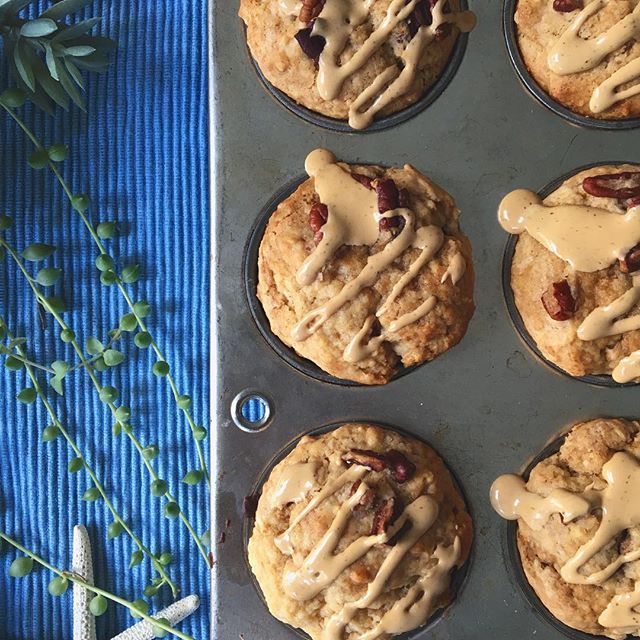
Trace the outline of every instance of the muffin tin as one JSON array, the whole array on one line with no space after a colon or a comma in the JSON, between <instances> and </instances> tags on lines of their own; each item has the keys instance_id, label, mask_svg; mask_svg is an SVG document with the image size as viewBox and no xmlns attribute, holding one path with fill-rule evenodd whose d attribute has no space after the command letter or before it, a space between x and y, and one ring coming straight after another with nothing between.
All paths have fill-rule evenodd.
<instances>
[{"instance_id":1,"label":"muffin tin","mask_svg":"<svg viewBox=\"0 0 640 640\"><path fill-rule=\"evenodd\" d=\"M488 497L490 484L501 473L518 471L554 437L559 426L600 415L638 417L638 389L598 387L553 372L524 346L511 323L500 284L505 234L496 221L496 209L502 197L516 187L536 188L588 163L600 163L610 157L637 163L640 131L600 131L575 127L530 99L513 71L500 30L504 9L497 3L470 3L480 19L458 72L439 99L409 121L370 135L350 135L313 127L288 112L264 91L250 64L236 2L212 3L212 254L212 464L217 488L213 495L213 543L212 638L219 640L284 640L298 636L270 615L254 586L245 558L243 498L250 494L275 455L300 435L323 425L360 420L393 425L431 444L456 472L471 508L476 531L473 566L454 606L435 625L412 634L416 640L474 640L488 637L504 640L522 636L546 640L571 637L539 615L524 595L511 568L513 561L502 541L506 525L492 509ZM477 311L462 342L442 356L384 387L339 386L303 373L275 352L256 324L244 288L245 251L264 204L301 174L307 152L318 147L329 148L344 161L392 165L413 164L454 196L462 212L461 225L473 244ZM270 406L269 418L256 431L238 428L232 414L249 394L264 394Z\"/></svg>"}]
</instances>

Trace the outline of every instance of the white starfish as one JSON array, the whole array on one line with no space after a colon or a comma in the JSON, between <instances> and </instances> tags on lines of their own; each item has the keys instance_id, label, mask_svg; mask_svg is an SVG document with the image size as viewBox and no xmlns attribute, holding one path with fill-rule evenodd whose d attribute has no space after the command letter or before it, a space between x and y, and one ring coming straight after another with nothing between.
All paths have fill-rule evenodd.
<instances>
[{"instance_id":1,"label":"white starfish","mask_svg":"<svg viewBox=\"0 0 640 640\"><path fill-rule=\"evenodd\" d=\"M93 594L84 588L74 584L73 591L73 640L96 640L95 618L91 613L89 607ZM80 576L88 583L92 585L94 580L91 545L87 529L83 526L79 525L73 528L73 552L72 571ZM154 618L165 618L173 626L184 620L198 609L200 602L197 596L193 595L185 598L154 614ZM156 637L152 624L146 621L138 623L116 636L111 640L152 640Z\"/></svg>"}]
</instances>

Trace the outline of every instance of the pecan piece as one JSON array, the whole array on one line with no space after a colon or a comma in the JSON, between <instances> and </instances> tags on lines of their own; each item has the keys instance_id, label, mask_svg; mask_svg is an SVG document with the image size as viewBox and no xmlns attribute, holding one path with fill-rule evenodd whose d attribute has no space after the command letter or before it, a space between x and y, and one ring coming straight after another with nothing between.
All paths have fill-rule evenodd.
<instances>
[{"instance_id":1,"label":"pecan piece","mask_svg":"<svg viewBox=\"0 0 640 640\"><path fill-rule=\"evenodd\" d=\"M305 55L317 63L322 52L326 44L325 38L321 36L313 36L312 31L313 27L311 26L299 31L295 36L295 38Z\"/></svg>"},{"instance_id":2,"label":"pecan piece","mask_svg":"<svg viewBox=\"0 0 640 640\"><path fill-rule=\"evenodd\" d=\"M377 181L376 187L376 191L378 198L378 208L380 213L384 213L390 210L398 208L399 202L399 193L395 182L391 179Z\"/></svg>"},{"instance_id":3,"label":"pecan piece","mask_svg":"<svg viewBox=\"0 0 640 640\"><path fill-rule=\"evenodd\" d=\"M327 206L318 202L312 205L309 214L309 225L314 232L318 232L327 221L328 217L328 210Z\"/></svg>"},{"instance_id":4,"label":"pecan piece","mask_svg":"<svg viewBox=\"0 0 640 640\"><path fill-rule=\"evenodd\" d=\"M378 453L370 450L352 449L347 453L342 455L341 459L349 466L355 464L366 467L368 469L379 472L383 471L388 467L384 455Z\"/></svg>"},{"instance_id":5,"label":"pecan piece","mask_svg":"<svg viewBox=\"0 0 640 640\"><path fill-rule=\"evenodd\" d=\"M558 321L562 321L570 319L574 315L576 308L576 304L571 289L566 279L559 282L553 283L541 297L542 304L551 318Z\"/></svg>"},{"instance_id":6,"label":"pecan piece","mask_svg":"<svg viewBox=\"0 0 640 640\"><path fill-rule=\"evenodd\" d=\"M394 515L396 511L395 502L396 504L396 499L392 497L382 502L378 507L374 515L371 533L371 535L380 535L386 533L387 529L394 519Z\"/></svg>"},{"instance_id":7,"label":"pecan piece","mask_svg":"<svg viewBox=\"0 0 640 640\"><path fill-rule=\"evenodd\" d=\"M373 180L367 176L363 174L355 173L351 173L351 176L358 182L365 187L369 189L373 189L373 183L372 185Z\"/></svg>"},{"instance_id":8,"label":"pecan piece","mask_svg":"<svg viewBox=\"0 0 640 640\"><path fill-rule=\"evenodd\" d=\"M424 26L428 26L432 24L432 8L436 5L436 0L422 0L417 2L413 10L407 19L406 22L411 38L413 38L417 33L420 27Z\"/></svg>"},{"instance_id":9,"label":"pecan piece","mask_svg":"<svg viewBox=\"0 0 640 640\"><path fill-rule=\"evenodd\" d=\"M364 493L355 508L356 510L365 509L369 508L373 502L375 494L372 488L368 488ZM350 490L350 497L352 497L357 491L361 484L361 480L356 480L358 481L354 482Z\"/></svg>"},{"instance_id":10,"label":"pecan piece","mask_svg":"<svg viewBox=\"0 0 640 640\"><path fill-rule=\"evenodd\" d=\"M640 172L626 172L593 176L589 176L583 180L583 188L586 193L598 197L603 197L614 198L623 200L630 199L634 199L640 197Z\"/></svg>"},{"instance_id":11,"label":"pecan piece","mask_svg":"<svg viewBox=\"0 0 640 640\"><path fill-rule=\"evenodd\" d=\"M299 20L304 23L307 24L316 18L320 13L325 4L325 0L303 0L303 1L299 16Z\"/></svg>"},{"instance_id":12,"label":"pecan piece","mask_svg":"<svg viewBox=\"0 0 640 640\"><path fill-rule=\"evenodd\" d=\"M391 450L385 455L385 459L389 467L393 478L398 484L402 484L411 478L415 474L416 468L415 464L408 460L404 454L396 450Z\"/></svg>"},{"instance_id":13,"label":"pecan piece","mask_svg":"<svg viewBox=\"0 0 640 640\"><path fill-rule=\"evenodd\" d=\"M625 255L623 259L619 259L619 265L620 271L626 274L629 274L640 270L640 244L637 244Z\"/></svg>"},{"instance_id":14,"label":"pecan piece","mask_svg":"<svg viewBox=\"0 0 640 640\"><path fill-rule=\"evenodd\" d=\"M554 0L553 5L553 9L558 12L564 12L562 13L571 12L583 8L583 0Z\"/></svg>"},{"instance_id":15,"label":"pecan piece","mask_svg":"<svg viewBox=\"0 0 640 640\"><path fill-rule=\"evenodd\" d=\"M444 40L451 35L452 31L452 23L447 22L438 26L436 30L434 35L434 39L436 42L440 42Z\"/></svg>"}]
</instances>

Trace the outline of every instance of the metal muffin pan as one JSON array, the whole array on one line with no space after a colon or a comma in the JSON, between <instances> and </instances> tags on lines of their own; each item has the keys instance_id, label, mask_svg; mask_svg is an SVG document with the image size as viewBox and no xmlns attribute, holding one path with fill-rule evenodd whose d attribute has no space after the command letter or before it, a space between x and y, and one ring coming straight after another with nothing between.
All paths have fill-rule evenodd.
<instances>
[{"instance_id":1,"label":"metal muffin pan","mask_svg":"<svg viewBox=\"0 0 640 640\"><path fill-rule=\"evenodd\" d=\"M238 2L212 3L211 149L212 153L212 464L216 486L213 496L213 541L212 638L219 640L285 640L298 637L269 614L253 584L245 559L243 500L252 491L273 456L302 434L327 424L361 420L393 425L432 444L459 477L472 511L476 533L473 566L455 604L437 624L414 635L417 640L511 640L525 636L540 640L560 640L567 636L539 616L511 577L509 558L502 547L503 523L491 507L487 496L493 480L502 473L520 470L524 461L538 453L561 426L600 415L638 417L640 396L635 388L598 388L553 372L523 346L505 307L501 281L505 234L496 221L497 204L508 191L518 187L536 188L579 166L613 157L637 162L640 132L580 129L532 102L514 74L501 34L502 8L498 3L471 3L479 18L460 68L445 92L430 107L403 124L365 136L346 135L311 126L277 105L259 82L247 58L243 28L237 16ZM317 146L329 148L344 161L391 165L413 164L454 196L462 212L461 226L472 242L476 275L476 313L462 342L444 355L387 386L376 387L335 385L310 377L285 362L264 339L253 318L243 286L244 250L264 204L280 189L302 173L306 154ZM239 429L230 414L234 398L248 390L268 395L272 416L258 433Z\"/></svg>"}]
</instances>

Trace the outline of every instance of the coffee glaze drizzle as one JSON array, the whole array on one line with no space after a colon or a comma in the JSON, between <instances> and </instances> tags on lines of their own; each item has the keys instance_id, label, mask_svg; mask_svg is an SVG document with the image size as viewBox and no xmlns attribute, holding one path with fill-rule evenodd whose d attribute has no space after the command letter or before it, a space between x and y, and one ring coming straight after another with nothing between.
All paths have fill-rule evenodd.
<instances>
[{"instance_id":1,"label":"coffee glaze drizzle","mask_svg":"<svg viewBox=\"0 0 640 640\"><path fill-rule=\"evenodd\" d=\"M552 514L561 514L565 523L596 511L601 512L601 521L593 537L578 550L560 569L560 574L564 581L571 584L602 585L625 564L640 559L640 548L620 555L603 568L588 574L581 571L595 556L608 546L619 534L640 524L640 502L637 498L640 492L640 465L635 457L627 452L616 452L602 468L602 476L606 483L605 489L599 490L589 487L583 493L574 493L558 488L545 498L528 491L523 480L517 476L508 475L499 477L491 487L491 501L494 508L502 517L512 520L521 519L534 529L540 529ZM640 595L637 582L634 593L614 597L597 621L604 627L614 629L623 629L637 623L638 614L631 609L640 603Z\"/></svg>"},{"instance_id":2,"label":"coffee glaze drizzle","mask_svg":"<svg viewBox=\"0 0 640 640\"><path fill-rule=\"evenodd\" d=\"M333 582L350 566L365 555L373 546L385 544L402 530L402 534L386 556L364 595L356 601L344 604L339 612L329 619L322 633L322 640L343 640L348 625L360 610L371 607L384 592L392 575L409 551L436 522L439 511L437 502L428 496L422 495L408 505L384 533L359 537L340 551L336 552L354 510L369 489L365 477L371 472L361 466L352 466L335 479L329 482L313 497L305 508L295 517L286 531L275 539L276 546L286 555L294 555L290 540L291 531L303 522L304 518L322 503L345 487L360 480L357 490L339 506L328 529L297 569L286 571L283 577L283 589L288 596L299 601L306 601L316 596ZM460 540L457 536L450 547L438 546L430 558L436 562L384 615L374 629L360 636L361 640L374 640L386 634L400 633L411 630L425 623L437 604L438 597L448 589L451 571L461 558Z\"/></svg>"},{"instance_id":3,"label":"coffee glaze drizzle","mask_svg":"<svg viewBox=\"0 0 640 640\"><path fill-rule=\"evenodd\" d=\"M548 53L548 65L551 71L562 76L579 73L593 69L603 62L605 58L624 46L628 42L640 37L640 5L604 33L594 38L585 39L580 36L580 30L589 19L596 16L607 4L609 0L591 0L576 16ZM640 78L640 59L635 59L617 71L595 89L590 101L590 108L593 113L600 113L622 100L640 94L640 85L617 91L618 87Z\"/></svg>"},{"instance_id":4,"label":"coffee glaze drizzle","mask_svg":"<svg viewBox=\"0 0 640 640\"><path fill-rule=\"evenodd\" d=\"M342 62L341 58L352 31L363 23L367 17L374 0L327 0L314 24L312 35L324 37L326 43L318 61L317 88L319 95L325 100L332 100L338 97L346 80L365 65L376 51L387 42L395 28L409 17L415 8L418 0L392 0L382 22L347 61ZM438 0L432 11L432 25L420 27L416 35L411 39L402 55L403 67L391 66L382 71L354 102L349 111L349 124L356 129L362 129L368 126L376 115L393 101L407 93L413 86L425 48L434 40L437 28L447 23L454 24L463 32L471 31L475 25L475 16L470 11L445 13L443 9L447 0Z\"/></svg>"},{"instance_id":5,"label":"coffee glaze drizzle","mask_svg":"<svg viewBox=\"0 0 640 640\"><path fill-rule=\"evenodd\" d=\"M389 310L390 306L426 264L436 256L444 242L444 232L434 224L415 229L415 214L408 208L399 208L379 214L376 193L357 182L329 151L319 149L310 153L305 164L306 172L314 179L315 189L321 201L328 208L328 218L322 229L322 241L306 259L297 274L298 283L303 286L311 284L325 265L341 246L374 245L379 238L379 223L382 218L402 217L404 221L401 231L378 252L370 256L361 272L328 301L306 314L293 328L291 335L294 341L305 341L345 305L353 301L364 288L373 286L383 272L409 249L421 249L420 253L393 287L388 297L372 316L368 317L361 328L344 350L343 357L348 362L358 362L372 355L390 335L419 320L431 311L437 303L437 297L431 294L414 310L396 319L379 335L368 340L376 320ZM448 271L456 282L464 275L466 266L462 257L456 254Z\"/></svg>"}]
</instances>

